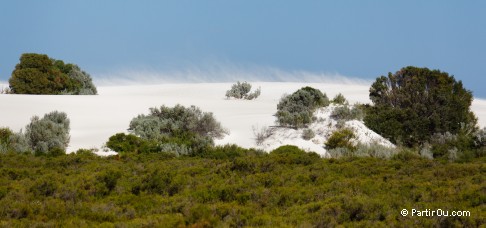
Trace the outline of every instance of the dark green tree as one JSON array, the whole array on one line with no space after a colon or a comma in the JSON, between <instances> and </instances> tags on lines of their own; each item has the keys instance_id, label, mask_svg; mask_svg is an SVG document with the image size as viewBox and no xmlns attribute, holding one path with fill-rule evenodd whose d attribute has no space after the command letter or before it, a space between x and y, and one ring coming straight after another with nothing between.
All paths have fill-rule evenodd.
<instances>
[{"instance_id":1,"label":"dark green tree","mask_svg":"<svg viewBox=\"0 0 486 228\"><path fill-rule=\"evenodd\" d=\"M446 133L457 134L464 131L464 127L469 128L468 132L475 131L477 120L470 108L473 98L471 91L465 89L461 81L456 81L454 77L445 72L409 66L401 69L394 74L389 73L388 77L382 76L376 79L370 89L370 98L374 105L367 109L367 114L364 120L368 127L395 143L400 142L407 146L414 146L419 145L430 140L431 136L437 133Z\"/></svg>"},{"instance_id":2,"label":"dark green tree","mask_svg":"<svg viewBox=\"0 0 486 228\"><path fill-rule=\"evenodd\" d=\"M25 53L20 57L20 61L16 66L9 81L11 92L17 94L96 94L96 89L92 83L89 75L83 71L77 66L73 64L64 64L64 61L52 59L45 54Z\"/></svg>"}]
</instances>

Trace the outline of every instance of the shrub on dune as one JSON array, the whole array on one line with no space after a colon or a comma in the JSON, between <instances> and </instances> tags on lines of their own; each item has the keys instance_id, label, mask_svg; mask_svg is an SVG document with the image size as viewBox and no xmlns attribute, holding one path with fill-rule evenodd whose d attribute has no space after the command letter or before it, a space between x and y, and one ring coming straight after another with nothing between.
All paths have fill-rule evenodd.
<instances>
[{"instance_id":1,"label":"shrub on dune","mask_svg":"<svg viewBox=\"0 0 486 228\"><path fill-rule=\"evenodd\" d=\"M319 108L328 106L330 102L326 95L321 92L320 90L309 87L305 87L298 90L292 94L282 97L280 101L277 106L277 112L275 115L277 118L277 122L280 126L298 128L304 127L312 122L314 117L313 113Z\"/></svg>"},{"instance_id":2,"label":"shrub on dune","mask_svg":"<svg viewBox=\"0 0 486 228\"><path fill-rule=\"evenodd\" d=\"M212 113L203 112L195 106L185 107L177 104L174 108L163 106L159 108L151 108L148 115L142 114L132 119L129 126L129 132L134 135L117 134L111 137L107 144L108 147L118 152L135 152L139 153L162 152L166 152L173 153L177 155L194 155L200 153L214 145L214 139L221 138L228 133L214 117Z\"/></svg>"},{"instance_id":3,"label":"shrub on dune","mask_svg":"<svg viewBox=\"0 0 486 228\"><path fill-rule=\"evenodd\" d=\"M261 92L261 89L259 88L253 92L251 93L250 93L252 85L250 83L246 82L240 83L239 81L235 84L233 84L231 89L226 92L226 97L228 98L232 97L238 99L242 99L251 100L255 99L260 96Z\"/></svg>"}]
</instances>

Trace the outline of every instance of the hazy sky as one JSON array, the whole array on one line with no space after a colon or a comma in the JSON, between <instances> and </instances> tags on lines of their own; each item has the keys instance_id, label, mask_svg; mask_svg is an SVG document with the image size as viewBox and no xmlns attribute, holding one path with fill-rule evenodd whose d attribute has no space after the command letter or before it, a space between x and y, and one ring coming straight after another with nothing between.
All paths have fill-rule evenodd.
<instances>
[{"instance_id":1,"label":"hazy sky","mask_svg":"<svg viewBox=\"0 0 486 228\"><path fill-rule=\"evenodd\" d=\"M318 74L342 75L370 80L409 65L439 69L452 74L477 96L486 98L486 9L486 1L432 0L370 1L311 1L257 0L225 1L221 0L193 1L78 0L68 1L11 0L0 2L0 80L7 81L21 54L27 52L44 53L54 58L77 64L97 79L107 75L115 75L124 72L160 72L183 71L188 68L206 70L214 65L247 71L270 68L285 72L306 72Z\"/></svg>"}]
</instances>

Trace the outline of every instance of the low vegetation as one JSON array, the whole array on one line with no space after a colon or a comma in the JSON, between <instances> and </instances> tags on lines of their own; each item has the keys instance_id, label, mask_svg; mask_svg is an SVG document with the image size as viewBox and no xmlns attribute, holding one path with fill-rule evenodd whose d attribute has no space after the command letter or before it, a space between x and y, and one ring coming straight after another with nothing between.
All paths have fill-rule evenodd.
<instances>
[{"instance_id":1,"label":"low vegetation","mask_svg":"<svg viewBox=\"0 0 486 228\"><path fill-rule=\"evenodd\" d=\"M409 152L402 152L388 160L373 158L356 158L324 159L313 153L307 153L293 146L284 146L268 154L235 146L213 148L196 157L181 156L177 157L167 153L130 154L108 157L95 156L85 149L74 154L55 157L35 156L31 154L8 153L0 155L0 226L13 227L66 226L73 227L112 226L219 227L240 227L244 226L263 227L293 227L298 226L321 227L342 225L374 227L391 226L437 226L446 227L457 226L476 227L486 224L486 164L484 158L468 163L452 163L426 159ZM403 208L410 210L440 209L450 211L470 211L471 217L438 217L401 216L400 212Z\"/></svg>"},{"instance_id":2,"label":"low vegetation","mask_svg":"<svg viewBox=\"0 0 486 228\"><path fill-rule=\"evenodd\" d=\"M452 78L442 72L408 67L390 76L378 79L369 91L374 105L350 105L340 93L332 101L337 106L330 117L339 122L362 118L379 133L390 137L398 144L398 148L388 148L372 142L365 144L355 142L356 136L352 129L342 127L333 132L324 145L329 154L325 158L292 145L282 146L268 153L257 149L246 149L236 145L214 146L214 140L228 133L211 113L203 112L195 106L186 107L182 106L151 108L149 114L137 115L129 124L129 134L121 133L111 136L105 146L119 153L114 156L100 157L85 149L69 154L64 153L69 141L69 120L65 113L54 111L41 118L34 116L23 132L14 132L7 128L0 128L0 226L5 227L187 227L333 227L341 225L347 227L478 227L486 225L486 129L479 129L468 105L470 93ZM315 120L313 113L331 102L322 91L305 87L282 98L277 107L277 123L283 127L304 128ZM31 69L22 73L38 71L43 72L67 72L63 63L51 60L45 56L26 55L19 69ZM439 209L445 212L459 211L468 212L471 216L404 216L399 213L404 209L425 211ZM424 106L436 105L435 98L446 104L442 111L450 111L459 117L446 116L443 122L437 122L436 112ZM274 127L253 128L255 137L260 144L274 132ZM302 138L310 140L316 135L310 128L302 129ZM430 114L429 119L424 121L422 114ZM56 82L64 80L61 74ZM418 140L418 135L426 138Z\"/></svg>"}]
</instances>

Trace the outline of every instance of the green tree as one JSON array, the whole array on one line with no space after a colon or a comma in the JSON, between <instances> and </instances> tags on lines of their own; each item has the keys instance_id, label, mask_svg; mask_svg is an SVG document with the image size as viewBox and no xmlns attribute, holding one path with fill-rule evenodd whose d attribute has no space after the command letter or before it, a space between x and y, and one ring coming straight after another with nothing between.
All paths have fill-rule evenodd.
<instances>
[{"instance_id":1,"label":"green tree","mask_svg":"<svg viewBox=\"0 0 486 228\"><path fill-rule=\"evenodd\" d=\"M16 66L9 81L11 92L17 94L96 94L96 89L92 83L89 75L83 71L77 66L73 64L64 64L64 61L52 59L45 54L25 53L20 57L20 61Z\"/></svg>"},{"instance_id":2,"label":"green tree","mask_svg":"<svg viewBox=\"0 0 486 228\"><path fill-rule=\"evenodd\" d=\"M445 72L409 66L401 69L394 74L389 73L388 77L382 76L376 79L370 89L370 98L374 105L368 108L368 112L364 120L367 126L395 143L400 142L408 146L415 146L430 140L431 136L437 133L445 133L458 134L465 125L475 130L477 120L470 108L473 98L472 93L464 88L461 81L456 81L454 77Z\"/></svg>"}]
</instances>

